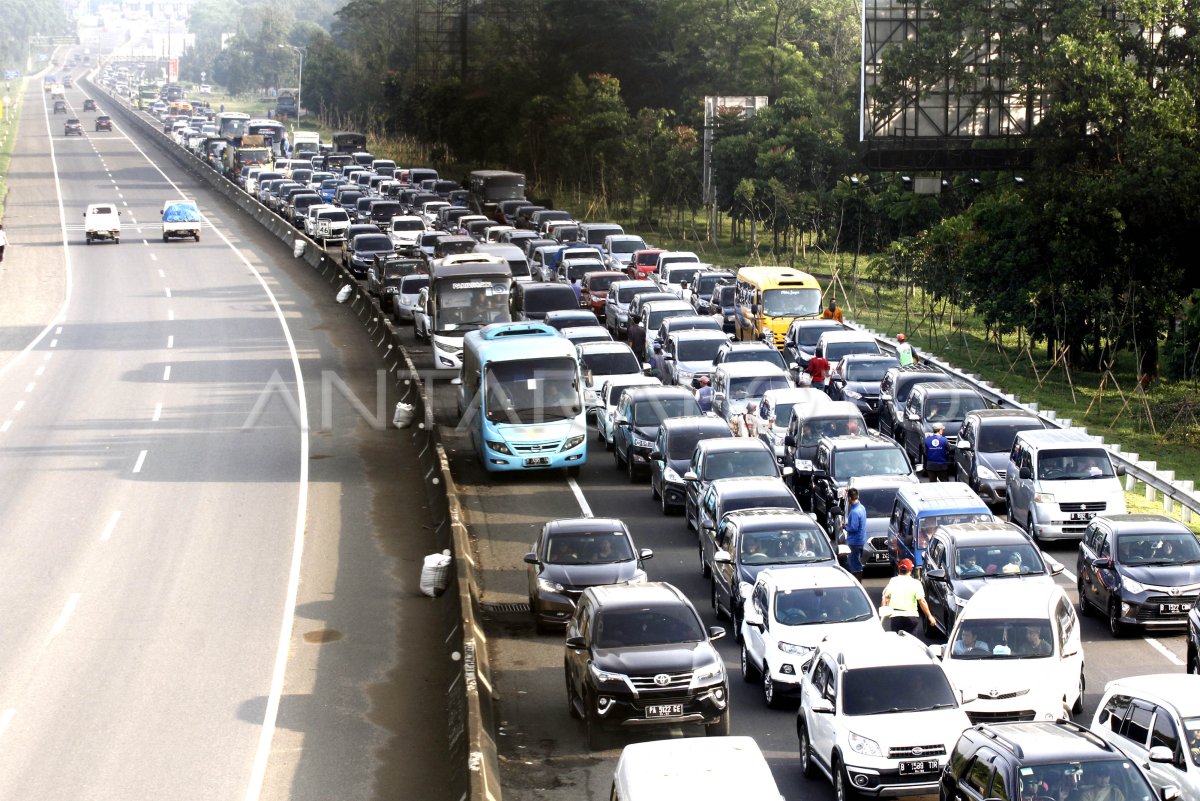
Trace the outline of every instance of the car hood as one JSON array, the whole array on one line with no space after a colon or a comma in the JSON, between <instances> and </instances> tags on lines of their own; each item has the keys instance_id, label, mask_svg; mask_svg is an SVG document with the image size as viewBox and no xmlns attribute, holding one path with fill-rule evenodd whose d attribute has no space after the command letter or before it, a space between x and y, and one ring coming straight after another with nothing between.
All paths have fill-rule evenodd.
<instances>
[{"instance_id":1,"label":"car hood","mask_svg":"<svg viewBox=\"0 0 1200 801\"><path fill-rule=\"evenodd\" d=\"M880 536L888 533L890 519L885 517L880 517L874 518L868 517L866 529L867 536Z\"/></svg>"},{"instance_id":2,"label":"car hood","mask_svg":"<svg viewBox=\"0 0 1200 801\"><path fill-rule=\"evenodd\" d=\"M1019 693L1023 694L1004 702L1011 708L1029 708L1030 701L1041 695L1057 695L1060 708L1064 688L1050 686L1048 681L1051 677L1048 669L1057 663L1053 656L1040 658L1022 659L971 660L946 658L944 665L954 684L963 692L980 696L977 700L967 704L967 708L992 705L998 700L997 696Z\"/></svg>"},{"instance_id":3,"label":"car hood","mask_svg":"<svg viewBox=\"0 0 1200 801\"><path fill-rule=\"evenodd\" d=\"M1161 587L1187 587L1200 583L1200 565L1160 565L1134 566L1122 564L1118 566L1119 571L1122 576L1144 584Z\"/></svg>"},{"instance_id":4,"label":"car hood","mask_svg":"<svg viewBox=\"0 0 1200 801\"><path fill-rule=\"evenodd\" d=\"M682 476L690 467L691 460L690 457L683 459L672 459L667 461L668 466L680 476Z\"/></svg>"},{"instance_id":5,"label":"car hood","mask_svg":"<svg viewBox=\"0 0 1200 801\"><path fill-rule=\"evenodd\" d=\"M1124 492L1120 479L1111 477L1077 480L1042 480L1038 482L1041 492L1053 494L1056 503L1084 502L1088 503L1107 502L1106 514L1126 514L1126 508Z\"/></svg>"},{"instance_id":6,"label":"car hood","mask_svg":"<svg viewBox=\"0 0 1200 801\"><path fill-rule=\"evenodd\" d=\"M953 580L953 591L955 596L964 600L970 600L979 590L990 582L995 583L1012 583L1021 584L1025 583L1046 584L1053 584L1055 579L1047 573L1028 575L1020 575L1005 577L989 577L961 578Z\"/></svg>"},{"instance_id":7,"label":"car hood","mask_svg":"<svg viewBox=\"0 0 1200 801\"><path fill-rule=\"evenodd\" d=\"M830 624L814 624L789 626L780 624L776 621L772 623L772 630L777 640L809 647L817 647L826 637L851 636L871 637L882 629L878 618L872 617L865 620Z\"/></svg>"},{"instance_id":8,"label":"car hood","mask_svg":"<svg viewBox=\"0 0 1200 801\"><path fill-rule=\"evenodd\" d=\"M713 369L712 360L691 360L679 361L677 364L678 369L692 373L711 373Z\"/></svg>"},{"instance_id":9,"label":"car hood","mask_svg":"<svg viewBox=\"0 0 1200 801\"><path fill-rule=\"evenodd\" d=\"M633 578L638 569L636 560L602 564L586 564L572 565L544 564L540 577L551 581L555 581L567 586L582 587L621 583Z\"/></svg>"},{"instance_id":10,"label":"car hood","mask_svg":"<svg viewBox=\"0 0 1200 801\"><path fill-rule=\"evenodd\" d=\"M972 725L961 708L847 717L845 722L849 729L859 735L876 741L885 754L891 749L939 744L944 746L946 755L951 753L962 732Z\"/></svg>"},{"instance_id":11,"label":"car hood","mask_svg":"<svg viewBox=\"0 0 1200 801\"><path fill-rule=\"evenodd\" d=\"M858 392L865 397L876 398L880 395L880 382L848 381L845 388Z\"/></svg>"},{"instance_id":12,"label":"car hood","mask_svg":"<svg viewBox=\"0 0 1200 801\"><path fill-rule=\"evenodd\" d=\"M982 452L976 451L976 455L977 461L998 474L1007 470L1007 466L1009 455L1009 451L999 452Z\"/></svg>"},{"instance_id":13,"label":"car hood","mask_svg":"<svg viewBox=\"0 0 1200 801\"><path fill-rule=\"evenodd\" d=\"M673 673L692 671L719 661L713 646L707 641L621 648L608 650L600 649L594 653L593 660L597 668L626 674Z\"/></svg>"},{"instance_id":14,"label":"car hood","mask_svg":"<svg viewBox=\"0 0 1200 801\"><path fill-rule=\"evenodd\" d=\"M753 585L760 573L769 568L773 569L777 572L795 569L807 569L817 565L825 566L835 564L834 560L830 559L791 564L760 564L748 565L740 562L737 566L739 581Z\"/></svg>"}]
</instances>

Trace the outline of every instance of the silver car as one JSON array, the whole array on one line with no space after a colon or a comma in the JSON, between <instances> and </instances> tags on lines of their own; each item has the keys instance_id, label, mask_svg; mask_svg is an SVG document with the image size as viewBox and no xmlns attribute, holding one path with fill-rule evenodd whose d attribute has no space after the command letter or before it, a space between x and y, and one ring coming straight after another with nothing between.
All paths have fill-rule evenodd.
<instances>
[{"instance_id":1,"label":"silver car","mask_svg":"<svg viewBox=\"0 0 1200 801\"><path fill-rule=\"evenodd\" d=\"M429 286L429 276L425 274L411 274L403 277L396 291L392 296L393 302L393 316L397 323L404 322L414 322L414 311L418 308L421 290Z\"/></svg>"}]
</instances>

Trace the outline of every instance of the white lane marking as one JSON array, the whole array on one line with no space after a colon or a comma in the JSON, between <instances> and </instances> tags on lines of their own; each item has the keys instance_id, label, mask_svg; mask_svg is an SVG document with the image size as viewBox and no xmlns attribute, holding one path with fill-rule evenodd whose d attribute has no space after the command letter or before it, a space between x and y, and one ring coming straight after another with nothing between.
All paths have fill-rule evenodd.
<instances>
[{"instance_id":1,"label":"white lane marking","mask_svg":"<svg viewBox=\"0 0 1200 801\"><path fill-rule=\"evenodd\" d=\"M128 202L127 201L123 201L123 206L127 207L128 206Z\"/></svg>"},{"instance_id":2,"label":"white lane marking","mask_svg":"<svg viewBox=\"0 0 1200 801\"><path fill-rule=\"evenodd\" d=\"M46 369L46 365L40 365L35 372L35 375L40 377L40 376L44 375Z\"/></svg>"},{"instance_id":3,"label":"white lane marking","mask_svg":"<svg viewBox=\"0 0 1200 801\"><path fill-rule=\"evenodd\" d=\"M135 225L137 225L137 221L131 215L131 223ZM140 227L139 229L138 228L140 234Z\"/></svg>"},{"instance_id":4,"label":"white lane marking","mask_svg":"<svg viewBox=\"0 0 1200 801\"><path fill-rule=\"evenodd\" d=\"M13 707L5 710L0 716L0 736L3 736L9 727L16 711Z\"/></svg>"},{"instance_id":5,"label":"white lane marking","mask_svg":"<svg viewBox=\"0 0 1200 801\"><path fill-rule=\"evenodd\" d=\"M24 408L25 404L25 400L19 400L14 406L13 412L19 412Z\"/></svg>"},{"instance_id":6,"label":"white lane marking","mask_svg":"<svg viewBox=\"0 0 1200 801\"><path fill-rule=\"evenodd\" d=\"M106 541L110 539L120 518L122 513L119 511L115 511L110 518L100 536L100 541Z\"/></svg>"},{"instance_id":7,"label":"white lane marking","mask_svg":"<svg viewBox=\"0 0 1200 801\"><path fill-rule=\"evenodd\" d=\"M151 260L156 261L157 261L157 257L156 254L152 253L150 255ZM163 274L162 270L159 270L159 273L160 277L165 277Z\"/></svg>"},{"instance_id":8,"label":"white lane marking","mask_svg":"<svg viewBox=\"0 0 1200 801\"><path fill-rule=\"evenodd\" d=\"M0 433L5 433L11 428L13 420L9 419L3 422L0 426Z\"/></svg>"},{"instance_id":9,"label":"white lane marking","mask_svg":"<svg viewBox=\"0 0 1200 801\"><path fill-rule=\"evenodd\" d=\"M171 367L172 366L168 365L164 367L163 381L170 381Z\"/></svg>"},{"instance_id":10,"label":"white lane marking","mask_svg":"<svg viewBox=\"0 0 1200 801\"><path fill-rule=\"evenodd\" d=\"M171 293L171 289L168 287L169 288L165 288L165 294L167 298L168 298L172 297Z\"/></svg>"},{"instance_id":11,"label":"white lane marking","mask_svg":"<svg viewBox=\"0 0 1200 801\"><path fill-rule=\"evenodd\" d=\"M158 274L160 278L165 278L165 274L164 270L160 269L157 270ZM152 259L156 259L156 255L152 253L151 255Z\"/></svg>"},{"instance_id":12,"label":"white lane marking","mask_svg":"<svg viewBox=\"0 0 1200 801\"><path fill-rule=\"evenodd\" d=\"M167 342L167 348L172 349L174 345L174 336L169 334Z\"/></svg>"},{"instance_id":13,"label":"white lane marking","mask_svg":"<svg viewBox=\"0 0 1200 801\"><path fill-rule=\"evenodd\" d=\"M567 482L581 508L583 516L588 518L595 517L584 495L580 486L574 478L568 478Z\"/></svg>"},{"instance_id":14,"label":"white lane marking","mask_svg":"<svg viewBox=\"0 0 1200 801\"><path fill-rule=\"evenodd\" d=\"M36 382L29 382L26 386L24 391L28 394L32 392L36 385Z\"/></svg>"},{"instance_id":15,"label":"white lane marking","mask_svg":"<svg viewBox=\"0 0 1200 801\"><path fill-rule=\"evenodd\" d=\"M154 411L152 415L152 421L157 422L160 420L162 411L162 402L155 403Z\"/></svg>"},{"instance_id":16,"label":"white lane marking","mask_svg":"<svg viewBox=\"0 0 1200 801\"><path fill-rule=\"evenodd\" d=\"M114 190L115 188L118 192L120 191L120 187L118 186L114 186ZM115 180L114 183L115 185Z\"/></svg>"},{"instance_id":17,"label":"white lane marking","mask_svg":"<svg viewBox=\"0 0 1200 801\"><path fill-rule=\"evenodd\" d=\"M132 471L135 474L140 473L142 469L148 453L148 450L141 450L138 456Z\"/></svg>"},{"instance_id":18,"label":"white lane marking","mask_svg":"<svg viewBox=\"0 0 1200 801\"><path fill-rule=\"evenodd\" d=\"M44 355L44 361L49 361L52 357L53 353L51 352L46 352Z\"/></svg>"},{"instance_id":19,"label":"white lane marking","mask_svg":"<svg viewBox=\"0 0 1200 801\"><path fill-rule=\"evenodd\" d=\"M53 348L57 347L58 341L57 339L52 339L50 343L49 347Z\"/></svg>"},{"instance_id":20,"label":"white lane marking","mask_svg":"<svg viewBox=\"0 0 1200 801\"><path fill-rule=\"evenodd\" d=\"M80 593L74 593L70 597L50 633L49 638L52 639L61 634L74 611L80 598Z\"/></svg>"},{"instance_id":21,"label":"white lane marking","mask_svg":"<svg viewBox=\"0 0 1200 801\"><path fill-rule=\"evenodd\" d=\"M167 313L169 321L173 321L175 318L174 311L170 308Z\"/></svg>"},{"instance_id":22,"label":"white lane marking","mask_svg":"<svg viewBox=\"0 0 1200 801\"><path fill-rule=\"evenodd\" d=\"M56 335L60 335L62 332L63 328L61 325L56 327L55 332Z\"/></svg>"},{"instance_id":23,"label":"white lane marking","mask_svg":"<svg viewBox=\"0 0 1200 801\"><path fill-rule=\"evenodd\" d=\"M1143 640L1161 654L1175 666L1185 666L1185 661L1181 659L1157 639L1148 637Z\"/></svg>"}]
</instances>

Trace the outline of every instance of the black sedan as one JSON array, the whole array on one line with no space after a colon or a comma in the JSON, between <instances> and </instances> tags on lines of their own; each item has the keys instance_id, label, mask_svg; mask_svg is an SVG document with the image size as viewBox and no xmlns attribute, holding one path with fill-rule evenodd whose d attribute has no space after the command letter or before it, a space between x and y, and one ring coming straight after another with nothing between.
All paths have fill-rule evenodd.
<instances>
[{"instance_id":1,"label":"black sedan","mask_svg":"<svg viewBox=\"0 0 1200 801\"><path fill-rule=\"evenodd\" d=\"M876 428L879 412L880 385L888 370L899 365L898 358L871 354L850 354L841 359L831 378L829 392L831 399L849 401L855 403L869 427Z\"/></svg>"},{"instance_id":2,"label":"black sedan","mask_svg":"<svg viewBox=\"0 0 1200 801\"><path fill-rule=\"evenodd\" d=\"M97 106L95 100L88 98L83 101L83 111L97 111Z\"/></svg>"},{"instance_id":3,"label":"black sedan","mask_svg":"<svg viewBox=\"0 0 1200 801\"><path fill-rule=\"evenodd\" d=\"M1185 628L1200 593L1200 541L1190 529L1177 521L1162 515L1130 514L1094 518L1085 532L1078 551L1077 574L1080 610L1084 615L1095 609L1107 615L1110 632L1115 638L1134 625L1149 628Z\"/></svg>"},{"instance_id":4,"label":"black sedan","mask_svg":"<svg viewBox=\"0 0 1200 801\"><path fill-rule=\"evenodd\" d=\"M644 581L646 576L642 562L654 556L650 549L636 550L627 526L618 519L578 518L556 520L546 523L531 552L524 556L527 569L530 608L538 632L566 624L574 611L576 602L586 588L606 584L624 584Z\"/></svg>"},{"instance_id":5,"label":"black sedan","mask_svg":"<svg viewBox=\"0 0 1200 801\"><path fill-rule=\"evenodd\" d=\"M376 255L389 255L394 253L394 246L390 238L386 235L379 233L377 227L371 226L376 230L373 234L365 233L354 236L347 244L347 267L356 278L365 279L369 268L373 265Z\"/></svg>"}]
</instances>

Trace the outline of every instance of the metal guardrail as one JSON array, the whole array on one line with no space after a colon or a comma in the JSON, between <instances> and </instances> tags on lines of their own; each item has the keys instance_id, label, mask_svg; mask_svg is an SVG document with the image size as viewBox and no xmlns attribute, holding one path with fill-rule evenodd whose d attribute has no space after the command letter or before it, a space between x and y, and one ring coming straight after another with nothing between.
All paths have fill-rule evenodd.
<instances>
[{"instance_id":1,"label":"metal guardrail","mask_svg":"<svg viewBox=\"0 0 1200 801\"><path fill-rule=\"evenodd\" d=\"M1108 450L1113 459L1125 469L1125 490L1133 492L1138 482L1144 485L1146 499L1153 501L1161 494L1165 511L1171 512L1175 503L1181 507L1181 518L1189 523L1193 514L1200 514L1200 496L1194 490L1194 480L1176 480L1174 471L1159 471L1155 461L1141 461L1137 453L1125 453L1119 444L1106 443L1101 436L1089 435ZM1073 419L1059 417L1056 411L1040 409L1038 404L1021 402L1018 396L1007 393L976 375L963 371L944 361L922 354L923 361L936 367L956 379L971 386L986 399L998 407L1023 410L1035 415L1050 427L1060 429L1073 429L1087 434L1086 427L1073 425ZM863 326L854 326L873 336L882 348L894 353L899 343Z\"/></svg>"}]
</instances>

